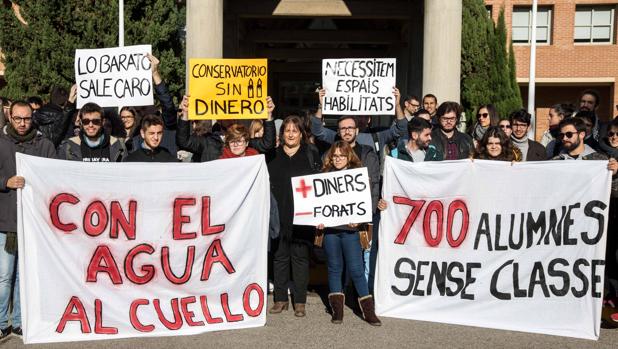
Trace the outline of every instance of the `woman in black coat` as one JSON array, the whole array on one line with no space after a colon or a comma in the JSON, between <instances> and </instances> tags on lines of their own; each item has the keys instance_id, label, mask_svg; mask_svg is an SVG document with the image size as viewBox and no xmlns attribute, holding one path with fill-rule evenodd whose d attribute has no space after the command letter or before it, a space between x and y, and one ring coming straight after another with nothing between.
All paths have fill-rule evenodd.
<instances>
[{"instance_id":1,"label":"woman in black coat","mask_svg":"<svg viewBox=\"0 0 618 349\"><path fill-rule=\"evenodd\" d=\"M304 128L302 119L297 116L289 116L283 121L280 131L280 146L270 153L267 158L271 184L271 190L277 202L279 212L280 228L280 237L273 241L274 304L268 313L275 314L288 309L288 287L290 280L290 268L293 282L294 310L297 317L305 317L305 307L308 281L309 277L309 259L314 236L314 228L307 226L293 226L294 206L291 178L320 172L321 164L320 157L316 147L306 142L308 138Z\"/></svg>"}]
</instances>

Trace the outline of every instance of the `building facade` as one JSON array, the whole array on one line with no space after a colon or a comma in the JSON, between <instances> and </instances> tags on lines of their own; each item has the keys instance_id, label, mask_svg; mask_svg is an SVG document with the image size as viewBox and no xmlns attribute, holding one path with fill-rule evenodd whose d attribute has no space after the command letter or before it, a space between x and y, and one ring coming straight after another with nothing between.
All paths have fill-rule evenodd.
<instances>
[{"instance_id":1,"label":"building facade","mask_svg":"<svg viewBox=\"0 0 618 349\"><path fill-rule=\"evenodd\" d=\"M537 20L536 77L535 107L537 118L537 128L536 133L537 139L548 126L547 114L551 105L564 102L575 103L581 91L590 88L597 90L600 94L601 104L597 113L602 120L609 120L618 114L618 90L616 84L618 77L618 50L616 30L616 18L617 0L539 0ZM484 0L493 19L497 20L501 9L504 9L509 38L513 40L513 48L516 56L517 76L525 106L527 105L530 53L531 0Z\"/></svg>"}]
</instances>

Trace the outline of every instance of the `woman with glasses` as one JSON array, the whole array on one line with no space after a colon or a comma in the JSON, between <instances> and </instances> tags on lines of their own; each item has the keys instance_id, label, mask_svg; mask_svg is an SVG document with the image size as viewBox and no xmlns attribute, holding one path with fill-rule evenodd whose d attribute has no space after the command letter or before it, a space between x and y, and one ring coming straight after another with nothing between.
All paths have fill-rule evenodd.
<instances>
[{"instance_id":1,"label":"woman with glasses","mask_svg":"<svg viewBox=\"0 0 618 349\"><path fill-rule=\"evenodd\" d=\"M497 112L493 104L488 104L486 105L482 105L478 108L478 112L476 114L476 121L473 127L469 131L470 136L473 138L475 146L477 146L479 141L482 139L485 133L490 126L497 126L499 121L499 117Z\"/></svg>"},{"instance_id":2,"label":"woman with glasses","mask_svg":"<svg viewBox=\"0 0 618 349\"><path fill-rule=\"evenodd\" d=\"M331 323L342 324L345 300L342 279L345 265L346 271L354 285L359 297L359 302L365 321L374 326L380 326L381 322L375 314L374 303L373 299L369 292L367 280L364 275L364 266L359 234L359 224L348 224L324 229L324 225L320 224L317 228L324 233L323 244L328 263L329 301L332 311ZM337 171L361 167L361 161L348 143L344 141L336 141L327 152L324 161L323 172Z\"/></svg>"},{"instance_id":3,"label":"woman with glasses","mask_svg":"<svg viewBox=\"0 0 618 349\"><path fill-rule=\"evenodd\" d=\"M510 123L509 119L503 119L499 121L498 125L500 129L504 132L506 136L510 138L510 137L512 133L512 127Z\"/></svg>"},{"instance_id":4,"label":"woman with glasses","mask_svg":"<svg viewBox=\"0 0 618 349\"><path fill-rule=\"evenodd\" d=\"M603 318L604 322L612 327L618 327L618 223L618 176L613 176L610 199L607 235L606 260L605 276L606 292L604 297ZM607 132L606 137L600 139L599 144L601 151L606 154L611 159L618 159L618 116L607 125Z\"/></svg>"},{"instance_id":5,"label":"woman with glasses","mask_svg":"<svg viewBox=\"0 0 618 349\"><path fill-rule=\"evenodd\" d=\"M249 146L249 141L250 137L248 132L244 125L239 124L235 124L228 128L225 134L225 144L220 159L224 159L242 157L247 156L258 155L257 151Z\"/></svg>"},{"instance_id":6,"label":"woman with glasses","mask_svg":"<svg viewBox=\"0 0 618 349\"><path fill-rule=\"evenodd\" d=\"M132 107L125 106L120 109L119 115L125 132L124 141L128 151L131 152L136 148L133 145L133 137L140 135L139 127L141 120L140 116L136 109Z\"/></svg>"},{"instance_id":7,"label":"woman with glasses","mask_svg":"<svg viewBox=\"0 0 618 349\"><path fill-rule=\"evenodd\" d=\"M490 126L486 131L483 137L477 147L475 154L476 159L507 161L521 161L521 155L512 144L509 137L497 126Z\"/></svg>"}]
</instances>

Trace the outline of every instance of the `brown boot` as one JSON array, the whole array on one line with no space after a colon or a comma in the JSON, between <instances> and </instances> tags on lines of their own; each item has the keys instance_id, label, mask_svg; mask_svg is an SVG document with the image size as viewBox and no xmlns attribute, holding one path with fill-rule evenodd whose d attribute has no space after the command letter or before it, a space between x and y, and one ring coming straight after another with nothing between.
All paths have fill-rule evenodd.
<instances>
[{"instance_id":1,"label":"brown boot","mask_svg":"<svg viewBox=\"0 0 618 349\"><path fill-rule=\"evenodd\" d=\"M331 322L335 324L341 324L343 321L344 311L345 295L342 293L332 293L328 295L329 303L331 308L332 314Z\"/></svg>"},{"instance_id":2,"label":"brown boot","mask_svg":"<svg viewBox=\"0 0 618 349\"><path fill-rule=\"evenodd\" d=\"M269 311L270 314L278 314L280 313L284 310L288 311L289 304L286 300L285 302L275 302L274 304Z\"/></svg>"},{"instance_id":3,"label":"brown boot","mask_svg":"<svg viewBox=\"0 0 618 349\"><path fill-rule=\"evenodd\" d=\"M297 317L304 317L306 314L305 308L305 304L303 303L295 303L294 306L294 315Z\"/></svg>"},{"instance_id":4,"label":"brown boot","mask_svg":"<svg viewBox=\"0 0 618 349\"><path fill-rule=\"evenodd\" d=\"M381 326L381 322L379 318L375 315L375 306L373 296L369 295L358 299L360 305L364 320L371 325L376 326Z\"/></svg>"}]
</instances>

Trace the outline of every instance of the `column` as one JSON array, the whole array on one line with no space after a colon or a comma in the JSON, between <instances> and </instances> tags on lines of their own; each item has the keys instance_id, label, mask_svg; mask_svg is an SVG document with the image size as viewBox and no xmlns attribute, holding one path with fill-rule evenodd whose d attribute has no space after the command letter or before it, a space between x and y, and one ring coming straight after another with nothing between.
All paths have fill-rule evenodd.
<instances>
[{"instance_id":1,"label":"column","mask_svg":"<svg viewBox=\"0 0 618 349\"><path fill-rule=\"evenodd\" d=\"M460 101L460 75L461 53L462 9L462 0L424 0L424 33L423 56L423 94L431 93L437 96L439 103L446 101Z\"/></svg>"},{"instance_id":2,"label":"column","mask_svg":"<svg viewBox=\"0 0 618 349\"><path fill-rule=\"evenodd\" d=\"M223 52L223 0L187 0L186 5L186 55L187 67L190 58L222 58Z\"/></svg>"}]
</instances>

